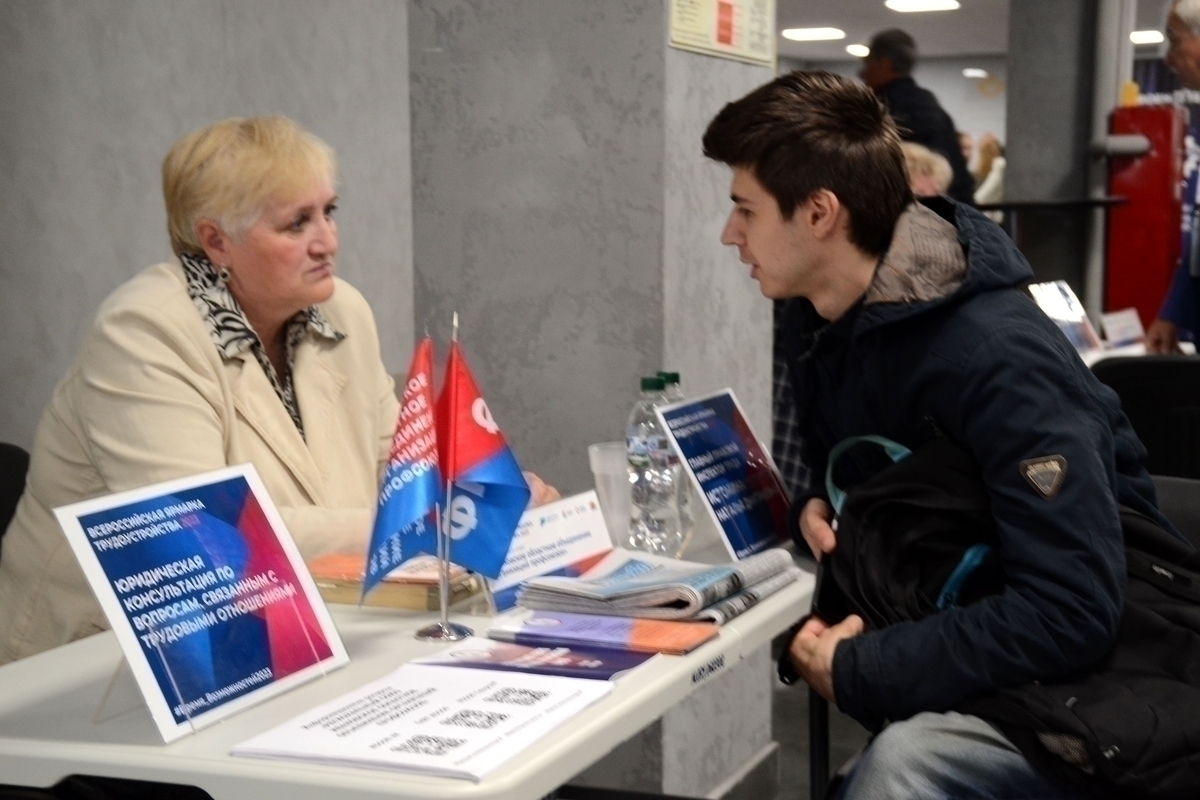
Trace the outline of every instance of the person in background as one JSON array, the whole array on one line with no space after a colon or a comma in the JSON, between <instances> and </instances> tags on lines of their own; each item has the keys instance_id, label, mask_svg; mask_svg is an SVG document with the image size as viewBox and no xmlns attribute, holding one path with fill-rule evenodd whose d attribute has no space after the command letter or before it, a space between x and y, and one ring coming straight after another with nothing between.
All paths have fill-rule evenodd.
<instances>
[{"instance_id":1,"label":"person in background","mask_svg":"<svg viewBox=\"0 0 1200 800\"><path fill-rule=\"evenodd\" d=\"M912 142L901 142L901 149L904 155L905 165L910 187L916 197L931 197L946 193L953 179L953 174L949 163L945 158L923 146Z\"/></svg>"},{"instance_id":2,"label":"person in background","mask_svg":"<svg viewBox=\"0 0 1200 800\"><path fill-rule=\"evenodd\" d=\"M942 155L951 164L953 180L947 193L956 200L970 204L973 200L974 185L964 159L953 120L931 92L918 86L911 75L917 59L917 45L908 33L898 29L889 29L876 34L869 43L869 54L863 58L859 76L883 102L896 122L904 140L916 142Z\"/></svg>"},{"instance_id":3,"label":"person in background","mask_svg":"<svg viewBox=\"0 0 1200 800\"><path fill-rule=\"evenodd\" d=\"M1147 329L1145 343L1148 352L1162 354L1181 352L1179 342L1183 334L1194 337L1200 327L1200 242L1197 238L1197 213L1200 188L1200 153L1196 144L1189 135L1187 142L1187 152L1184 160L1183 221L1181 254L1170 285L1156 318ZM1166 27L1167 50L1165 61L1187 89L1200 90L1200 0L1177 0L1170 7Z\"/></svg>"},{"instance_id":4,"label":"person in background","mask_svg":"<svg viewBox=\"0 0 1200 800\"><path fill-rule=\"evenodd\" d=\"M788 652L795 669L819 694L871 728L884 726L849 773L840 798L1058 798L1079 796L1039 773L1012 743L983 718L953 710L971 697L1087 671L1105 656L1116 637L1126 578L1118 505L1130 507L1164 525L1141 447L1112 390L1099 383L1055 324L1020 289L1033 273L1008 236L974 209L941 196L915 202L906 178L897 127L876 97L855 82L826 72L793 72L723 107L702 137L705 156L731 167L731 211L722 233L767 298L786 301L782 330L809 487L794 497L788 529L819 559L835 551L840 541L823 478L832 447L848 438L872 433L916 450L944 438L971 454L991 501L1005 583L1002 593L960 608L869 632L853 613L840 622L810 618L792 640ZM1037 483L1035 476L1054 473L1055 481Z\"/></svg>"},{"instance_id":5,"label":"person in background","mask_svg":"<svg viewBox=\"0 0 1200 800\"><path fill-rule=\"evenodd\" d=\"M964 162L968 167L968 171L974 154L974 140L972 135L965 131L958 131L957 135Z\"/></svg>"},{"instance_id":6,"label":"person in background","mask_svg":"<svg viewBox=\"0 0 1200 800\"><path fill-rule=\"evenodd\" d=\"M1006 165L1003 148L996 136L990 133L985 133L980 140L975 177L977 181L977 187L974 194L974 201L977 205L1000 204L1004 198L1004 181ZM1002 221L1003 211L986 211L986 215L998 223Z\"/></svg>"},{"instance_id":7,"label":"person in background","mask_svg":"<svg viewBox=\"0 0 1200 800\"><path fill-rule=\"evenodd\" d=\"M143 270L104 300L69 372L57 386L36 431L26 487L3 541L0 581L0 664L25 657L108 628L106 620L51 510L58 506L246 462L253 463L305 559L329 551L365 553L382 469L392 441L398 407L393 381L383 366L373 315L362 295L335 275L338 248L334 153L326 144L286 117L224 120L187 135L170 148L161 168L170 242L177 259ZM532 477L535 501L551 500L557 493Z\"/></svg>"}]
</instances>

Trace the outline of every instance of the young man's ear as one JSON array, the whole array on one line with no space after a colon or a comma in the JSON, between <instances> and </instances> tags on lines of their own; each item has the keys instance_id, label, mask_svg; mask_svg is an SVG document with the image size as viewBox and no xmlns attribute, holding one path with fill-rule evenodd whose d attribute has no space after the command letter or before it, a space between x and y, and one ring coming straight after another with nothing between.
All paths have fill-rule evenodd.
<instances>
[{"instance_id":1,"label":"young man's ear","mask_svg":"<svg viewBox=\"0 0 1200 800\"><path fill-rule=\"evenodd\" d=\"M827 238L842 227L843 208L838 197L828 189L821 188L814 191L798 209L796 213L803 215L803 220L809 227L815 237L822 240Z\"/></svg>"}]
</instances>

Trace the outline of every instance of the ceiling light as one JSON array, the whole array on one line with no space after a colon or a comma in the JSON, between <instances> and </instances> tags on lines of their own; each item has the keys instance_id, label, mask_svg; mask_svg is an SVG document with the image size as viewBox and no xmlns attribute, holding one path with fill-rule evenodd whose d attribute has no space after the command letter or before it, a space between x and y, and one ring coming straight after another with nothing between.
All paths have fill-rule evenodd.
<instances>
[{"instance_id":1,"label":"ceiling light","mask_svg":"<svg viewBox=\"0 0 1200 800\"><path fill-rule=\"evenodd\" d=\"M1157 30L1143 30L1141 31L1135 31L1131 32L1130 37L1131 42L1138 45L1149 44L1161 44L1164 40L1164 34Z\"/></svg>"},{"instance_id":2,"label":"ceiling light","mask_svg":"<svg viewBox=\"0 0 1200 800\"><path fill-rule=\"evenodd\" d=\"M781 35L788 40L797 41L818 41L837 40L845 38L845 32L839 29L830 27L823 27L819 28L791 28L783 30Z\"/></svg>"},{"instance_id":3,"label":"ceiling light","mask_svg":"<svg viewBox=\"0 0 1200 800\"><path fill-rule=\"evenodd\" d=\"M978 68L965 68L962 72L963 77L971 79L982 79L987 78L989 74L986 70Z\"/></svg>"},{"instance_id":4,"label":"ceiling light","mask_svg":"<svg viewBox=\"0 0 1200 800\"><path fill-rule=\"evenodd\" d=\"M900 12L916 12L950 10L961 8L958 0L887 0L885 4L889 9Z\"/></svg>"},{"instance_id":5,"label":"ceiling light","mask_svg":"<svg viewBox=\"0 0 1200 800\"><path fill-rule=\"evenodd\" d=\"M846 47L846 52L855 57L864 58L870 54L870 48L861 44L851 44Z\"/></svg>"}]
</instances>

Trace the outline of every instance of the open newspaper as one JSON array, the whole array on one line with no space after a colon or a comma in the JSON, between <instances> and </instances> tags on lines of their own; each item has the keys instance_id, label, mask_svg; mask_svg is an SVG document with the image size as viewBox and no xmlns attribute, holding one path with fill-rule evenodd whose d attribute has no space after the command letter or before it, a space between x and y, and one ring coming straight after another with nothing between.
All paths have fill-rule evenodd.
<instances>
[{"instance_id":1,"label":"open newspaper","mask_svg":"<svg viewBox=\"0 0 1200 800\"><path fill-rule=\"evenodd\" d=\"M518 602L527 608L659 619L708 619L723 624L797 578L800 572L787 551L775 548L730 564L716 566L676 560L633 551L615 550L594 567L578 578L543 577L527 580L520 591Z\"/></svg>"}]
</instances>

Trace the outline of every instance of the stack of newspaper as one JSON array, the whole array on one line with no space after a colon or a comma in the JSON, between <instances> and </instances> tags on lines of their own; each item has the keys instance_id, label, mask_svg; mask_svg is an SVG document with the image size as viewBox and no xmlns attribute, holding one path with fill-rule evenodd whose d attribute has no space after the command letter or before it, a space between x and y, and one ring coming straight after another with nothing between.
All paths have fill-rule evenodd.
<instances>
[{"instance_id":1,"label":"stack of newspaper","mask_svg":"<svg viewBox=\"0 0 1200 800\"><path fill-rule=\"evenodd\" d=\"M518 602L524 607L578 613L662 619L708 619L720 625L735 617L793 581L801 574L787 551L775 548L730 564L716 566L666 558L633 551L615 550L593 568L577 578L550 576L528 579L518 594Z\"/></svg>"}]
</instances>

